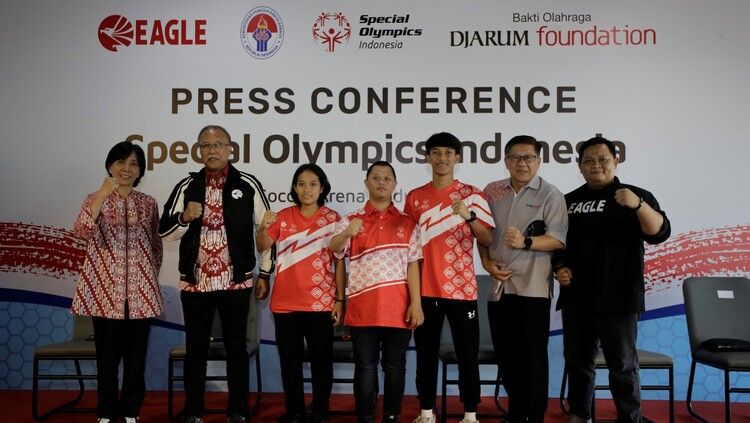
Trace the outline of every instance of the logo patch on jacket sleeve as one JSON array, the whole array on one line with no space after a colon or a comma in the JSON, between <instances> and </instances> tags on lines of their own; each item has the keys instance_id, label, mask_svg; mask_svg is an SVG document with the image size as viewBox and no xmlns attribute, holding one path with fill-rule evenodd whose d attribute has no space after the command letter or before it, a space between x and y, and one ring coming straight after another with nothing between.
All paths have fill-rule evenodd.
<instances>
[{"instance_id":1,"label":"logo patch on jacket sleeve","mask_svg":"<svg viewBox=\"0 0 750 423\"><path fill-rule=\"evenodd\" d=\"M235 189L231 192L231 196L235 199L239 199L242 198L243 194L243 192L239 189Z\"/></svg>"}]
</instances>

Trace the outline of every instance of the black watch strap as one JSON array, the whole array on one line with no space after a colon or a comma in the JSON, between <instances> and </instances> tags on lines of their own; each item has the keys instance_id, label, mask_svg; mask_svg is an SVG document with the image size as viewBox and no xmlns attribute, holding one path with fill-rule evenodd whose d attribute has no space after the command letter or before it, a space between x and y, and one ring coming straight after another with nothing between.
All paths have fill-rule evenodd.
<instances>
[{"instance_id":1,"label":"black watch strap","mask_svg":"<svg viewBox=\"0 0 750 423\"><path fill-rule=\"evenodd\" d=\"M533 243L533 241L531 237L525 237L524 240L524 245L523 249L525 250L529 250L531 247Z\"/></svg>"},{"instance_id":2,"label":"black watch strap","mask_svg":"<svg viewBox=\"0 0 750 423\"><path fill-rule=\"evenodd\" d=\"M474 211L470 211L470 218L464 220L468 223L470 223L476 220L477 218L477 216L475 212Z\"/></svg>"}]
</instances>

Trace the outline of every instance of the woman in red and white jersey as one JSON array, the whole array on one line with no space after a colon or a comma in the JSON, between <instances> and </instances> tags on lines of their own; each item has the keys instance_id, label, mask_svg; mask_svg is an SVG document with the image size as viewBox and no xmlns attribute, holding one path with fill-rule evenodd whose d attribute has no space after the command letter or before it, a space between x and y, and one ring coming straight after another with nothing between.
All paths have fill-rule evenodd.
<instances>
[{"instance_id":1,"label":"woman in red and white jersey","mask_svg":"<svg viewBox=\"0 0 750 423\"><path fill-rule=\"evenodd\" d=\"M276 213L269 211L264 215L256 236L258 251L264 251L275 245L277 255L275 280L271 296L270 308L273 313L287 413L280 421L292 423L305 421L322 422L327 416L333 376L332 363L333 326L340 324L343 317L344 285L344 271L343 261L335 259L329 246L336 224L341 218L339 214L324 205L331 188L328 178L322 169L314 164L303 164L294 173L290 194L295 204ZM306 418L305 409L302 364L306 342L311 368L313 392L312 415Z\"/></svg>"}]
</instances>

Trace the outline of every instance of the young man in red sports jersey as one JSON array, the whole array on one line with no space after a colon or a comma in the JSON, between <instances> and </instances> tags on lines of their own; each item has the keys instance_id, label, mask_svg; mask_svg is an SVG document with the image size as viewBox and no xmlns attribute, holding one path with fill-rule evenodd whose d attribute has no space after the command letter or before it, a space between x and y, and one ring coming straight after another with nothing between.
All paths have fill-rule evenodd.
<instances>
[{"instance_id":1,"label":"young man in red sports jersey","mask_svg":"<svg viewBox=\"0 0 750 423\"><path fill-rule=\"evenodd\" d=\"M432 135L426 142L427 162L432 166L432 180L408 193L403 211L419 223L423 256L421 284L422 307L426 322L415 330L414 336L417 352L416 382L421 411L414 423L433 423L435 419L433 412L437 387L438 353L444 317L448 318L458 362L460 396L465 412L463 423L476 423L476 409L480 399L479 370L478 366L479 326L477 311L477 284L473 261L474 239L486 246L490 245L493 223L488 204L480 189L454 179L454 166L460 161L461 143L453 134L443 132Z\"/></svg>"}]
</instances>

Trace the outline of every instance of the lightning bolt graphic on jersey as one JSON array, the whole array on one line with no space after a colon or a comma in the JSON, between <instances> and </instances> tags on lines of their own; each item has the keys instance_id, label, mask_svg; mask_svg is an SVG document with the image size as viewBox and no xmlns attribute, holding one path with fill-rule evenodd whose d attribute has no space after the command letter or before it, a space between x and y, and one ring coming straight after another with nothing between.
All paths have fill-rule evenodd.
<instances>
[{"instance_id":1,"label":"lightning bolt graphic on jersey","mask_svg":"<svg viewBox=\"0 0 750 423\"><path fill-rule=\"evenodd\" d=\"M421 231L421 244L424 246L434 238L459 225L465 221L458 215L453 214L451 204L441 209L441 203L420 214L419 224ZM485 222L493 222L491 215L482 204L486 204L482 197L475 194L464 199L469 209L475 212L479 220ZM476 196L480 198L481 202L474 201Z\"/></svg>"},{"instance_id":2,"label":"lightning bolt graphic on jersey","mask_svg":"<svg viewBox=\"0 0 750 423\"><path fill-rule=\"evenodd\" d=\"M305 259L328 245L334 232L335 222L332 222L312 232L308 231L303 231L295 234L278 243L277 246L277 272L280 272Z\"/></svg>"}]
</instances>

